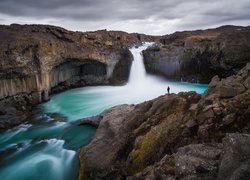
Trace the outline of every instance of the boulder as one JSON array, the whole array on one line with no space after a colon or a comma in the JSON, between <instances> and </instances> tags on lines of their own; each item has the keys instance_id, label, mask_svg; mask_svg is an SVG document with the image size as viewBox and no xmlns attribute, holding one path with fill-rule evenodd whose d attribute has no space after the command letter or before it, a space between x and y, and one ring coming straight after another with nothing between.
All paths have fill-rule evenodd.
<instances>
[{"instance_id":1,"label":"boulder","mask_svg":"<svg viewBox=\"0 0 250 180\"><path fill-rule=\"evenodd\" d=\"M248 76L246 80L244 82L244 86L249 89L250 89L250 76Z\"/></svg>"},{"instance_id":2,"label":"boulder","mask_svg":"<svg viewBox=\"0 0 250 180\"><path fill-rule=\"evenodd\" d=\"M250 135L248 134L239 134L235 133L237 134L227 134L227 135L223 141L223 151L222 156L220 162L218 176L218 180L230 179L235 180L246 180L250 178Z\"/></svg>"},{"instance_id":3,"label":"boulder","mask_svg":"<svg viewBox=\"0 0 250 180\"><path fill-rule=\"evenodd\" d=\"M14 126L18 125L26 120L27 120L27 115L23 113L23 112L16 109L15 107L11 106L0 106L0 131L11 127Z\"/></svg>"},{"instance_id":4,"label":"boulder","mask_svg":"<svg viewBox=\"0 0 250 180\"><path fill-rule=\"evenodd\" d=\"M232 114L229 114L225 116L222 120L222 123L225 125L229 125L235 121L236 120L236 116L233 112Z\"/></svg>"},{"instance_id":5,"label":"boulder","mask_svg":"<svg viewBox=\"0 0 250 180\"><path fill-rule=\"evenodd\" d=\"M233 97L244 92L245 90L244 86L241 84L235 85L227 84L229 85L224 85L220 87L219 92L220 90L219 95L219 97L225 98L228 97Z\"/></svg>"}]
</instances>

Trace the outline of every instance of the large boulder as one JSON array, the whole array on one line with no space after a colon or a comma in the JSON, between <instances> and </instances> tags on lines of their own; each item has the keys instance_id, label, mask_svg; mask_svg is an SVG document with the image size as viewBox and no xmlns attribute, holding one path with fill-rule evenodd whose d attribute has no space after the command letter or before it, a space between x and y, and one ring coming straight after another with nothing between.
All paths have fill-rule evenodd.
<instances>
[{"instance_id":1,"label":"large boulder","mask_svg":"<svg viewBox=\"0 0 250 180\"><path fill-rule=\"evenodd\" d=\"M234 180L246 180L250 178L250 135L248 134L228 134L224 140L223 141L223 151L220 164L219 167L218 178L216 179L221 180L227 179Z\"/></svg>"},{"instance_id":2,"label":"large boulder","mask_svg":"<svg viewBox=\"0 0 250 180\"><path fill-rule=\"evenodd\" d=\"M18 110L14 107L10 106L0 106L0 131L11 127L14 126L18 125L22 123L26 120L27 116L27 115L23 113L24 112Z\"/></svg>"},{"instance_id":3,"label":"large boulder","mask_svg":"<svg viewBox=\"0 0 250 180\"><path fill-rule=\"evenodd\" d=\"M220 93L219 96L223 98L228 97L233 97L239 94L240 94L245 91L245 87L244 86L240 81L234 79L238 78L242 78L239 76L232 76L222 80L221 85L219 88Z\"/></svg>"}]
</instances>

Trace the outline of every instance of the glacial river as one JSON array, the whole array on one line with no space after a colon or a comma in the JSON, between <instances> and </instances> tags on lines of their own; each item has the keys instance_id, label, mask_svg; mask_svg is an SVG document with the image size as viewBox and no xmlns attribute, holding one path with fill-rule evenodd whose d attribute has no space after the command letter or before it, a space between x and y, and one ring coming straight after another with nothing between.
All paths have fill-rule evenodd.
<instances>
[{"instance_id":1,"label":"glacial river","mask_svg":"<svg viewBox=\"0 0 250 180\"><path fill-rule=\"evenodd\" d=\"M50 101L38 106L36 116L28 123L16 127L0 133L0 179L7 180L72 180L77 179L78 171L78 160L76 154L76 149L89 143L95 132L95 128L87 125L83 126L77 126L72 128L72 123L79 119L99 114L104 110L113 106L123 104L135 104L155 98L166 93L169 85L171 93L177 93L183 91L195 91L198 93L202 93L207 89L207 85L192 83L167 81L158 77L146 74L141 53L145 49L152 44L146 43L138 48L134 48L130 49L134 57L134 61L132 65L128 84L121 86L106 86L86 87L69 90L52 96Z\"/></svg>"}]
</instances>

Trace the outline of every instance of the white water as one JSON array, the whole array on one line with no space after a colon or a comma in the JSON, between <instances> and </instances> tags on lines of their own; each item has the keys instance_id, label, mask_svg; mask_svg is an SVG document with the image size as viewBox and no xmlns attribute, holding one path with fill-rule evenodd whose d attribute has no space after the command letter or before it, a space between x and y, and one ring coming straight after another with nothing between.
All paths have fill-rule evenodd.
<instances>
[{"instance_id":1,"label":"white water","mask_svg":"<svg viewBox=\"0 0 250 180\"><path fill-rule=\"evenodd\" d=\"M134 47L130 49L131 53L133 54L134 60L132 64L129 80L129 84L133 84L137 86L140 86L140 83L143 83L147 81L146 75L146 71L144 65L142 53L143 49L144 50L149 46L153 44L151 43L146 43L142 46L138 47L139 48Z\"/></svg>"}]
</instances>

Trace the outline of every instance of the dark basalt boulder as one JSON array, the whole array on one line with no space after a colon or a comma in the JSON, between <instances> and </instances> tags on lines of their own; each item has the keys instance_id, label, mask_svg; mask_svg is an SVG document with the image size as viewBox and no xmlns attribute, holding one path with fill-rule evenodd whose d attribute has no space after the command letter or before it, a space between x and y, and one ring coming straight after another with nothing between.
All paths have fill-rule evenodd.
<instances>
[{"instance_id":1,"label":"dark basalt boulder","mask_svg":"<svg viewBox=\"0 0 250 180\"><path fill-rule=\"evenodd\" d=\"M18 110L14 107L10 106L0 106L0 131L4 129L10 128L10 127L18 125L22 123L26 120L27 116L23 112Z\"/></svg>"},{"instance_id":2,"label":"dark basalt boulder","mask_svg":"<svg viewBox=\"0 0 250 180\"><path fill-rule=\"evenodd\" d=\"M250 178L250 135L248 134L228 134L224 140L223 138L223 147L221 160L219 168L218 177L217 179L220 180L228 179L233 180L246 180Z\"/></svg>"}]
</instances>

